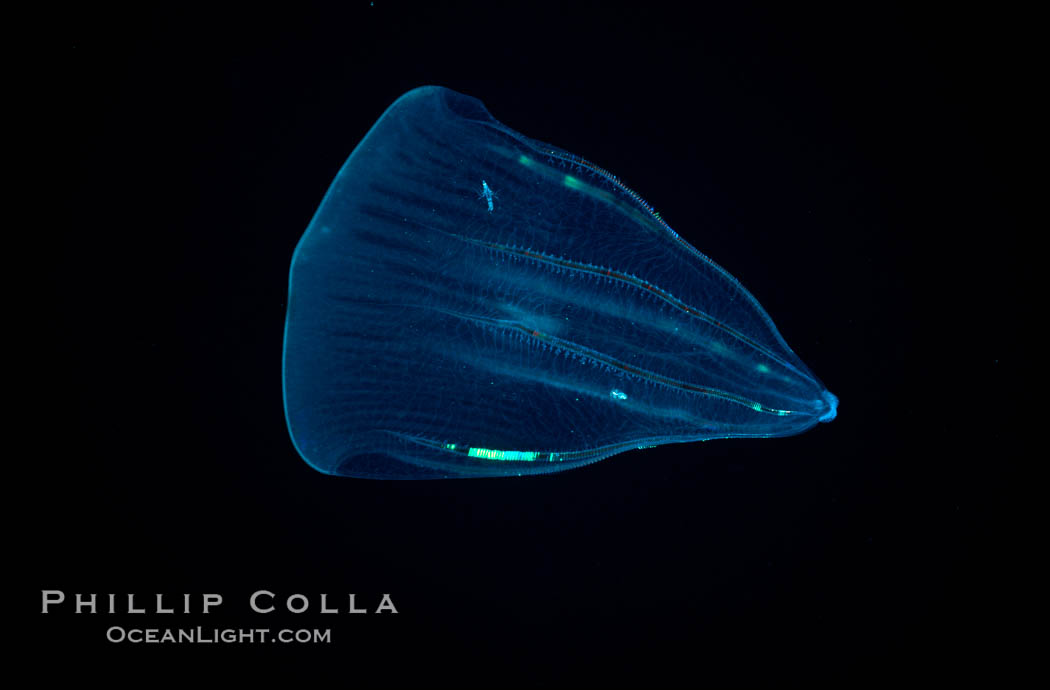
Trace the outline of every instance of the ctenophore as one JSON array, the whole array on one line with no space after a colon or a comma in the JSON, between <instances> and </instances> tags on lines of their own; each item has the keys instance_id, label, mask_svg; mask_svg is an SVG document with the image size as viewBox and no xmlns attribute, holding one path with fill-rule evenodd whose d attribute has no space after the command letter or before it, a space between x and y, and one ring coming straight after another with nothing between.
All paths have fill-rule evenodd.
<instances>
[{"instance_id":1,"label":"ctenophore","mask_svg":"<svg viewBox=\"0 0 1050 690\"><path fill-rule=\"evenodd\" d=\"M837 400L787 345L762 307L737 280L680 237L642 198L607 171L571 153L520 134L495 120L480 101L441 87L427 86L405 93L381 116L341 168L293 254L284 340L283 383L286 420L295 448L312 467L329 474L382 479L512 476L569 470L635 448L734 437L771 437L797 434L836 417Z\"/></svg>"}]
</instances>

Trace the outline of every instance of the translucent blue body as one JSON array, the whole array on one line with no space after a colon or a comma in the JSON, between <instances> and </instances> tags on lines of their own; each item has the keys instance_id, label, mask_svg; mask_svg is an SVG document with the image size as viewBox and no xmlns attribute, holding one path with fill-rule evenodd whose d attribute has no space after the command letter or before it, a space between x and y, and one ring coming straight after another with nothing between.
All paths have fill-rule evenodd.
<instances>
[{"instance_id":1,"label":"translucent blue body","mask_svg":"<svg viewBox=\"0 0 1050 690\"><path fill-rule=\"evenodd\" d=\"M286 420L296 449L309 464L325 473L370 478L409 479L516 475L562 471L638 447L732 437L766 437L796 434L835 417L837 401L786 344L761 306L734 278L679 237L642 199L607 172L572 154L521 135L496 121L478 100L438 87L423 87L405 94L386 111L346 161L297 247L292 262L283 365Z\"/></svg>"}]
</instances>

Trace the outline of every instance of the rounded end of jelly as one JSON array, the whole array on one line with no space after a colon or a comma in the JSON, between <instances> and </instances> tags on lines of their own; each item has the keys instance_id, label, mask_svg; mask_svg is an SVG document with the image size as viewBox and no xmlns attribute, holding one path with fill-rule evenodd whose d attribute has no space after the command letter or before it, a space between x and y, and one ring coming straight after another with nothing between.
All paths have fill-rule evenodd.
<instances>
[{"instance_id":1,"label":"rounded end of jelly","mask_svg":"<svg viewBox=\"0 0 1050 690\"><path fill-rule=\"evenodd\" d=\"M826 410L819 418L819 422L829 422L835 419L837 415L838 399L835 395L830 392L825 390L823 393L823 399L826 406Z\"/></svg>"}]
</instances>

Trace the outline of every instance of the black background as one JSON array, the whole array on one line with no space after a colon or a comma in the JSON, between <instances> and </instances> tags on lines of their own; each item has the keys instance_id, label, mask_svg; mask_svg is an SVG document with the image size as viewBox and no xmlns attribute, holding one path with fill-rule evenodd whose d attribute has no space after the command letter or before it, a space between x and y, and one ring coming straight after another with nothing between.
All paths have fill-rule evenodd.
<instances>
[{"instance_id":1,"label":"black background","mask_svg":"<svg viewBox=\"0 0 1050 690\"><path fill-rule=\"evenodd\" d=\"M39 409L44 423L30 471L26 606L33 619L26 641L49 660L38 672L138 676L226 667L242 675L281 666L364 685L407 682L524 685L679 679L714 684L811 679L965 678L1009 672L1025 659L1014 624L1025 598L1012 584L1016 561L1008 496L1015 459L1004 438L1007 371L1014 366L1005 301L1014 225L1009 177L1024 141L1026 18L872 6L862 9L669 9L655 3L556 5L415 5L381 0L283 12L77 9L55 20L51 96L59 101L48 220L54 298ZM436 83L479 98L508 127L577 153L613 172L650 202L679 233L741 280L771 314L787 342L841 400L839 419L797 437L670 446L627 453L575 471L538 478L382 483L323 476L298 459L284 427L279 372L290 255L337 170L370 126L402 92ZM109 625L329 628L329 645L210 646L110 644L103 633ZM223 594L218 614L133 617L39 612L40 591ZM251 615L246 597L259 588L343 601L349 591L372 608L389 591L400 613L394 615Z\"/></svg>"}]
</instances>

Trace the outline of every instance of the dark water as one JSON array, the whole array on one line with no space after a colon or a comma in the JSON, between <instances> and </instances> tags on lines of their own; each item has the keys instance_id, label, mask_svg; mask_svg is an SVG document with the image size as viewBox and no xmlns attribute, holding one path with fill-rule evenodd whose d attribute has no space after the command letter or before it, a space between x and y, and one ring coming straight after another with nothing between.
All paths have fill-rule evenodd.
<instances>
[{"instance_id":1,"label":"dark water","mask_svg":"<svg viewBox=\"0 0 1050 690\"><path fill-rule=\"evenodd\" d=\"M240 677L280 666L367 686L386 683L547 685L632 681L728 684L810 679L974 678L1024 666L1016 618L1028 591L1020 581L1012 484L1020 461L1002 425L1017 367L1008 316L1018 151L1026 151L1026 48L1001 17L895 11L703 10L688 17L647 5L413 7L378 0L333 11L228 12L77 10L51 18L47 61L25 58L56 121L39 138L51 202L39 208L46 249L16 263L41 267L30 298L47 293L37 397L24 406L40 424L17 434L36 443L8 460L34 475L14 489L23 508L10 564L29 580L16 595L31 623L21 641L49 673L146 679L225 668ZM519 133L566 148L620 177L681 235L746 285L804 364L843 401L835 422L786 438L675 444L624 453L573 471L538 476L430 482L379 482L328 476L303 463L289 439L282 404L282 351L291 254L348 155L397 96L426 83L471 95ZM154 645L106 642L109 626L332 629L327 645ZM194 596L190 614L74 614L75 593ZM494 193L492 219L514 211L514 183L494 170L463 186L479 224L490 219L482 179ZM491 301L493 319L549 317L521 300ZM616 268L599 255L624 245L597 241L571 260ZM348 614L348 592L372 612L389 592L399 614ZM248 599L257 590L272 591L278 611L253 614ZM64 590L69 604L41 616L43 589ZM225 603L207 616L199 611L204 593L221 593ZM284 601L297 592L310 598L308 612L291 614ZM321 615L321 593L341 611ZM648 246L636 246L631 261L648 261ZM551 412L551 433L569 411Z\"/></svg>"}]
</instances>

